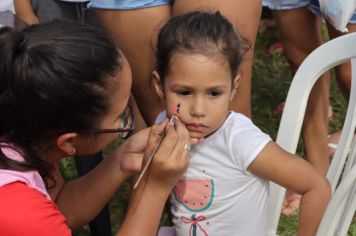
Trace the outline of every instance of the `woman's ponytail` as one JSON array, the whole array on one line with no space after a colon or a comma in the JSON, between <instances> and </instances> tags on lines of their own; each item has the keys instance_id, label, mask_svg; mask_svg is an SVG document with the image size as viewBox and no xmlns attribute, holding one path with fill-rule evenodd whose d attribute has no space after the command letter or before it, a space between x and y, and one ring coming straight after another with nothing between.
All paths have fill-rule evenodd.
<instances>
[{"instance_id":1,"label":"woman's ponytail","mask_svg":"<svg viewBox=\"0 0 356 236\"><path fill-rule=\"evenodd\" d=\"M0 93L2 94L4 90L6 90L11 84L12 74L13 68L13 64L16 58L20 51L21 45L23 41L23 34L9 27L5 27L0 29L0 59L3 63L0 63Z\"/></svg>"},{"instance_id":2,"label":"woman's ponytail","mask_svg":"<svg viewBox=\"0 0 356 236\"><path fill-rule=\"evenodd\" d=\"M0 153L0 169L8 169L21 171L28 170L36 170L44 177L48 177L50 171L48 160L44 160L43 151L55 147L55 140L61 135L68 132L80 132L98 127L102 118L110 109L110 94L116 90L117 79L116 75L121 72L122 58L117 48L104 31L79 23L63 21L53 21L28 27L19 32L6 27L0 29L0 143L10 144L20 150L24 155L25 162L17 162L8 158Z\"/></svg>"},{"instance_id":3,"label":"woman's ponytail","mask_svg":"<svg viewBox=\"0 0 356 236\"><path fill-rule=\"evenodd\" d=\"M8 127L8 121L10 121L12 117L12 110L15 106L16 96L14 96L12 87L14 78L14 63L21 50L21 46L24 38L22 33L15 30L9 27L5 27L0 29L0 61L1 59L0 68L0 131L1 136L5 127Z\"/></svg>"}]
</instances>

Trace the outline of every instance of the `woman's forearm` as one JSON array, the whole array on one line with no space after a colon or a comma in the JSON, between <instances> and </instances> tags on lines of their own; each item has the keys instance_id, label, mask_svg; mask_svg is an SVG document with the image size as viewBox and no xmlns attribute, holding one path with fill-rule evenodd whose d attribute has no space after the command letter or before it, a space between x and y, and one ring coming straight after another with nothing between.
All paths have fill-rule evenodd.
<instances>
[{"instance_id":1,"label":"woman's forearm","mask_svg":"<svg viewBox=\"0 0 356 236\"><path fill-rule=\"evenodd\" d=\"M70 228L76 228L88 223L94 218L111 198L118 188L126 179L127 175L122 172L120 168L120 162L113 152L112 155L110 155L102 161L99 165L86 175L69 182L63 186L57 197L56 202L57 205L66 218Z\"/></svg>"},{"instance_id":2,"label":"woman's forearm","mask_svg":"<svg viewBox=\"0 0 356 236\"><path fill-rule=\"evenodd\" d=\"M171 188L167 187L165 188L158 183L146 182L148 181L144 180L139 184L137 189L133 191L131 198L130 205L124 222L116 236L141 236L143 235L148 236L152 236L156 235L159 225L162 214L165 204L170 192L171 192Z\"/></svg>"}]
</instances>

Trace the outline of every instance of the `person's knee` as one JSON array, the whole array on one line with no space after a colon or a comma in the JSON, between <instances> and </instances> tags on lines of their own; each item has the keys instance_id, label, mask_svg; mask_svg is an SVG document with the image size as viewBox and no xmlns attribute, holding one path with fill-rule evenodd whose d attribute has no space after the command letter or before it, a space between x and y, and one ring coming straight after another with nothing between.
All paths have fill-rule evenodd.
<instances>
[{"instance_id":1,"label":"person's knee","mask_svg":"<svg viewBox=\"0 0 356 236\"><path fill-rule=\"evenodd\" d=\"M284 55L286 58L289 64L291 70L294 72L298 69L301 64L308 55L310 52L310 50L308 50L305 48L299 47L298 45L294 45L291 43L287 43L287 42L283 44Z\"/></svg>"},{"instance_id":2,"label":"person's knee","mask_svg":"<svg viewBox=\"0 0 356 236\"><path fill-rule=\"evenodd\" d=\"M282 40L284 54L288 61L292 70L294 71L298 69L298 68L308 55L311 53L322 43L321 40L317 39L317 35L313 37L307 38L311 40L308 42L300 41L293 39L286 39Z\"/></svg>"},{"instance_id":3,"label":"person's knee","mask_svg":"<svg viewBox=\"0 0 356 236\"><path fill-rule=\"evenodd\" d=\"M294 72L296 72L299 67L305 58L304 56L294 55L286 55L286 58L288 62L289 66L290 69Z\"/></svg>"}]
</instances>

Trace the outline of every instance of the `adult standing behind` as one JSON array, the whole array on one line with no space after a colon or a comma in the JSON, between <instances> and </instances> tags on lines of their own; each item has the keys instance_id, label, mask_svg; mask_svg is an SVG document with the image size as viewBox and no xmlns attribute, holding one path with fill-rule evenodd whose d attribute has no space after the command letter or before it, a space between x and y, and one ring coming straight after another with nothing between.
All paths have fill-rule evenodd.
<instances>
[{"instance_id":1,"label":"adult standing behind","mask_svg":"<svg viewBox=\"0 0 356 236\"><path fill-rule=\"evenodd\" d=\"M318 0L264 0L263 4L271 9L276 20L280 34L280 39L283 45L284 53L290 64L291 71L295 72L306 57L315 49L323 43L321 28L322 18ZM330 157L328 145L328 121L329 99L330 73L326 73L317 81L312 90L309 98L304 119L302 136L306 151L306 157L309 162L318 169L319 172L326 175L330 162ZM351 75L350 62L337 66L336 76L340 89L345 98L348 100L351 86ZM299 206L299 197L294 194L287 192L286 207L283 212L288 215L294 212ZM330 39L335 38L343 34L327 22L327 27ZM350 31L356 31L356 15L354 15L348 26Z\"/></svg>"},{"instance_id":2,"label":"adult standing behind","mask_svg":"<svg viewBox=\"0 0 356 236\"><path fill-rule=\"evenodd\" d=\"M142 114L148 124L154 123L157 115L164 109L158 97L150 88L149 79L154 66L154 47L159 29L170 17L187 12L195 10L207 10L214 11L219 10L235 27L240 29L241 34L251 42L252 47L248 50L241 68L242 77L239 83L240 92L235 97L231 104L231 109L238 111L248 116L251 116L251 76L253 52L253 47L255 40L261 12L262 5L261 0L252 0L248 1L240 0L222 0L218 1L212 0L132 0L117 1L111 0L91 0L89 6L96 9L100 20L117 41L117 43L127 57L133 72L133 93Z\"/></svg>"},{"instance_id":3,"label":"adult standing behind","mask_svg":"<svg viewBox=\"0 0 356 236\"><path fill-rule=\"evenodd\" d=\"M131 174L140 170L143 155L148 156L157 144L160 135L166 134L148 172L132 196L130 205L124 222L117 235L155 235L166 199L175 183L187 167L188 159L184 146L191 141L187 131L177 118L172 126L166 119L161 125L146 129L134 135L116 149L96 168L85 176L64 184L58 176L56 162L67 155L79 154L86 155L99 151L119 135L125 136L132 130L133 120L129 105L131 82L130 66L121 52L110 42L105 33L89 26L66 22L56 21L51 23L34 25L18 32L6 27L0 29L0 107L0 214L0 235L70 235L72 229L82 225L91 220L111 197L123 181ZM47 190L55 185L57 190L50 195Z\"/></svg>"}]
</instances>

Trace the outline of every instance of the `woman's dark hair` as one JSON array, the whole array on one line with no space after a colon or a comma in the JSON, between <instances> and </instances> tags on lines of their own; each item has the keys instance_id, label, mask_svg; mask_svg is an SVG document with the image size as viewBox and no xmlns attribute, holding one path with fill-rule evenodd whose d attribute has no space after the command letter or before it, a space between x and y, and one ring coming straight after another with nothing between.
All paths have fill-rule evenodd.
<instances>
[{"instance_id":1,"label":"woman's dark hair","mask_svg":"<svg viewBox=\"0 0 356 236\"><path fill-rule=\"evenodd\" d=\"M249 42L237 33L234 29L232 25L225 17L221 15L219 11L215 13L203 12L197 11L180 15L179 15L170 19L164 26L159 33L156 52L156 68L163 84L164 78L169 72L170 65L172 58L176 53L189 54L195 53L210 56L222 56L228 63L231 70L231 78L234 79L238 72L242 57L249 47Z\"/></svg>"},{"instance_id":2,"label":"woman's dark hair","mask_svg":"<svg viewBox=\"0 0 356 236\"><path fill-rule=\"evenodd\" d=\"M9 144L13 145L24 154L25 162L18 162L8 158L0 150L0 168L25 171L30 170L37 170L44 177L49 177L50 166L46 161L39 159L39 152L49 145L49 140L65 132L78 132L93 128L100 122L100 117L109 110L109 88L113 86L109 78L120 71L122 63L120 53L116 47L104 32L87 25L82 25L78 23L62 21L54 21L49 23L31 26L19 32L8 27L0 28L0 143L0 147Z\"/></svg>"}]
</instances>

